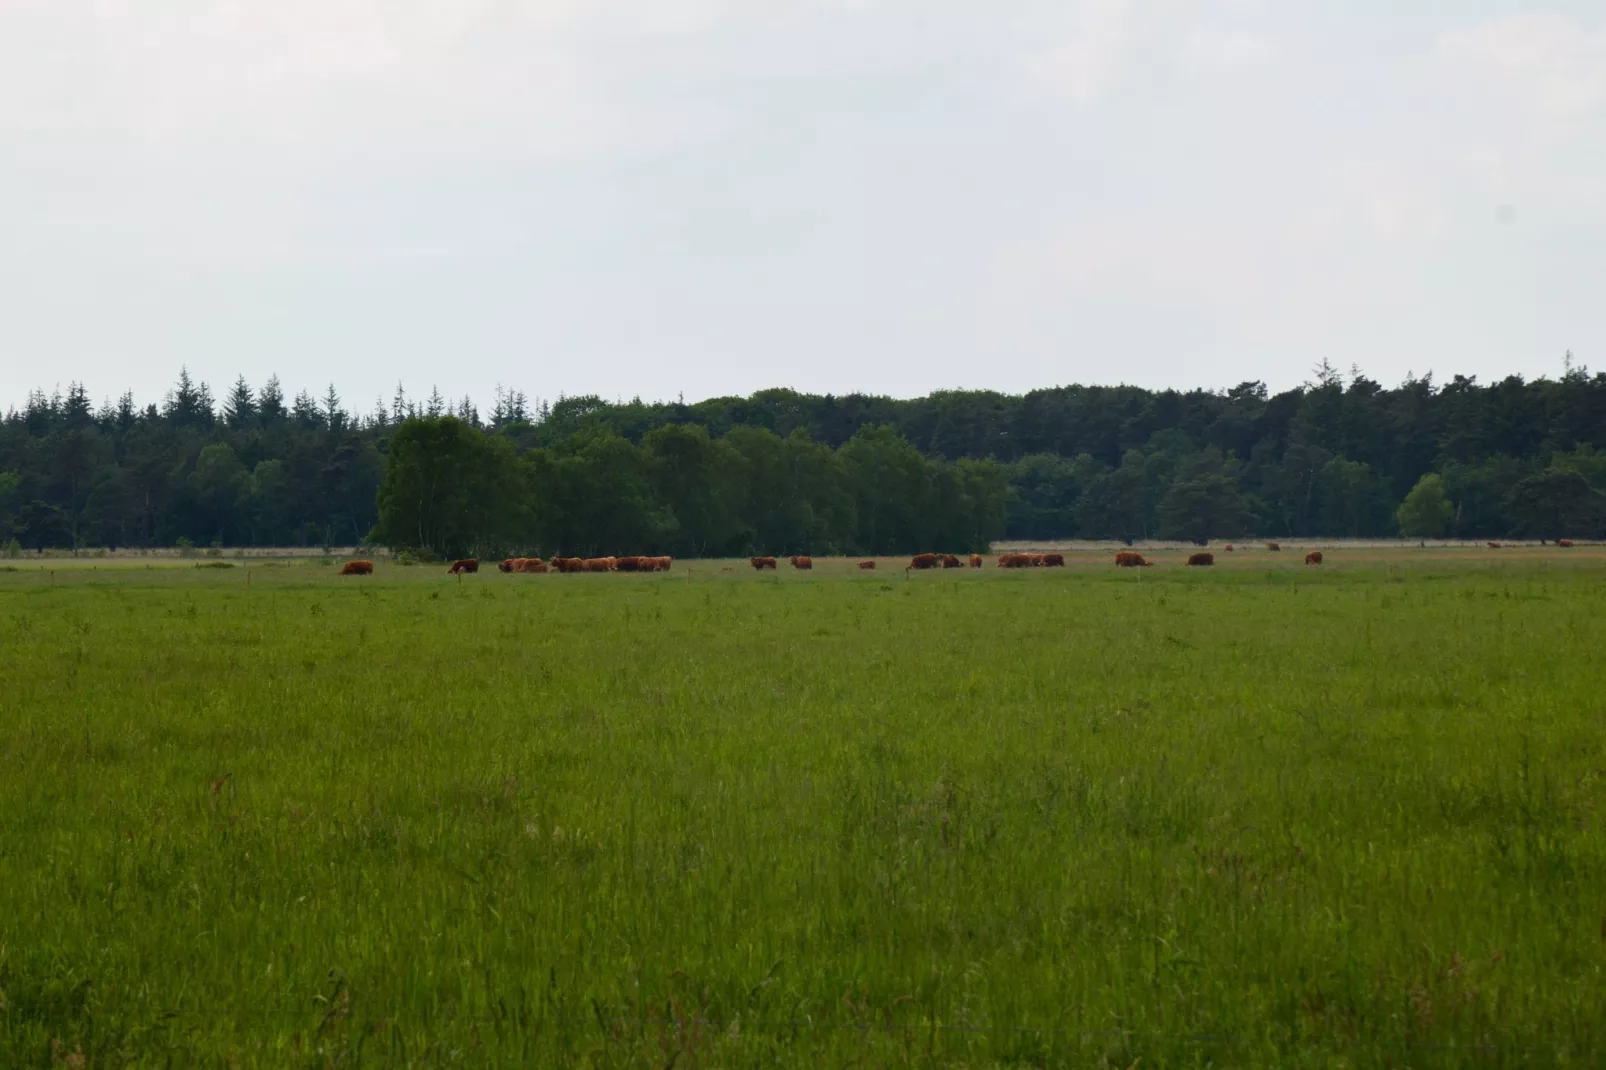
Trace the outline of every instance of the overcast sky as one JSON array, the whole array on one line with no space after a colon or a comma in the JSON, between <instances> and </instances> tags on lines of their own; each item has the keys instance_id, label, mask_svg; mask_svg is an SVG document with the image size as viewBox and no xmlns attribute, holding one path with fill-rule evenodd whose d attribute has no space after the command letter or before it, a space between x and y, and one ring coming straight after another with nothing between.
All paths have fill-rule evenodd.
<instances>
[{"instance_id":1,"label":"overcast sky","mask_svg":"<svg viewBox=\"0 0 1606 1070\"><path fill-rule=\"evenodd\" d=\"M330 382L359 410L404 384L487 401L498 382L535 394L694 399L771 387L916 395L940 388L1028 389L1077 381L1223 389L1248 378L1295 386L1321 358L1392 384L1414 373L1558 376L1566 349L1606 369L1606 7L1598 0L639 0L0 0L0 408L76 378L97 401L127 389L155 401L185 366L220 392L239 374L321 393Z\"/></svg>"}]
</instances>

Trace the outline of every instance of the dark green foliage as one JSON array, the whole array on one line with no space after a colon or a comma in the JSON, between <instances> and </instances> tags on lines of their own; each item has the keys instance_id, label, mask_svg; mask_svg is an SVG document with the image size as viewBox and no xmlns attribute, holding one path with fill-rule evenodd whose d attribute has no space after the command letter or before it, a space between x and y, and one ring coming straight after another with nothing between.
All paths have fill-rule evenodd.
<instances>
[{"instance_id":1,"label":"dark green foliage","mask_svg":"<svg viewBox=\"0 0 1606 1070\"><path fill-rule=\"evenodd\" d=\"M1452 511L1444 534L1487 539L1557 527L1589 538L1601 525L1592 494L1606 489L1606 376L1571 368L1559 381L1509 378L1487 387L1459 375L1442 388L1415 376L1394 389L1323 365L1308 386L1274 395L1256 381L1220 393L1070 385L1013 396L987 392L941 392L920 399L808 395L782 389L694 403L610 403L593 395L533 403L515 390L501 390L483 427L472 402L432 395L419 406L398 389L387 410L353 415L332 389L288 398L275 377L254 394L241 378L218 405L207 386L183 373L162 404L139 408L128 394L96 412L82 384L51 396L37 392L0 422L0 536L31 546L170 546L182 535L197 544L328 545L356 543L374 528L390 438L409 418L454 414L471 432L512 444L519 474L512 480L531 508L511 537L516 546L596 553L636 550L686 555L958 549L992 538L1143 538L1166 534L1373 537L1397 534L1396 507L1425 474L1440 473ZM1531 483L1549 468L1582 478Z\"/></svg>"},{"instance_id":2,"label":"dark green foliage","mask_svg":"<svg viewBox=\"0 0 1606 1070\"><path fill-rule=\"evenodd\" d=\"M374 537L394 547L427 551L444 558L490 552L513 544L519 535L518 511L524 497L511 446L504 440L486 436L455 416L409 420L396 430L390 444L390 461L383 484L378 489L379 522Z\"/></svg>"}]
</instances>

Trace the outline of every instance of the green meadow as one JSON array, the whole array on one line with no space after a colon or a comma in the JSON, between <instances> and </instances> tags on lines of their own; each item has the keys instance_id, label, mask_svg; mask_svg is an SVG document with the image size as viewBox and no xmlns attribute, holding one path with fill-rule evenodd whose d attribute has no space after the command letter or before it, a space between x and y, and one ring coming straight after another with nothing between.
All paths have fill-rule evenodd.
<instances>
[{"instance_id":1,"label":"green meadow","mask_svg":"<svg viewBox=\"0 0 1606 1070\"><path fill-rule=\"evenodd\" d=\"M1329 552L1325 567L1304 569L1295 553L1219 553L1216 569L1110 568L1107 553L1074 555L1068 570L859 574L844 560L762 576L731 562L678 563L671 575L467 576L380 562L375 577L337 577L331 564L24 563L0 572L0 1065L471 1066L1595 1066L1606 1056L1606 559L1593 551L1399 551Z\"/></svg>"}]
</instances>

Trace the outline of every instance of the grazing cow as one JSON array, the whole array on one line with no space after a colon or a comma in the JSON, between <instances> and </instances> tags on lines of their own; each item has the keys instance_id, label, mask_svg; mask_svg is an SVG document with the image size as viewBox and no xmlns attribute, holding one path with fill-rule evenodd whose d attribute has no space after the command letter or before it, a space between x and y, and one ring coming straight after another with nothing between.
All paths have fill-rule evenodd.
<instances>
[{"instance_id":1,"label":"grazing cow","mask_svg":"<svg viewBox=\"0 0 1606 1070\"><path fill-rule=\"evenodd\" d=\"M862 560L858 562L857 567L861 571L870 571L876 569L876 562L873 560Z\"/></svg>"},{"instance_id":2,"label":"grazing cow","mask_svg":"<svg viewBox=\"0 0 1606 1070\"><path fill-rule=\"evenodd\" d=\"M1115 564L1120 567L1149 567L1153 564L1147 561L1141 554L1133 551L1121 551L1116 554Z\"/></svg>"},{"instance_id":3,"label":"grazing cow","mask_svg":"<svg viewBox=\"0 0 1606 1070\"><path fill-rule=\"evenodd\" d=\"M1307 553L1305 557L1305 565L1321 565L1323 562L1323 555L1321 551L1315 550Z\"/></svg>"},{"instance_id":4,"label":"grazing cow","mask_svg":"<svg viewBox=\"0 0 1606 1070\"><path fill-rule=\"evenodd\" d=\"M1044 567L1064 567L1065 563L1064 555L1061 553L1047 553L1042 556L1042 563Z\"/></svg>"},{"instance_id":5,"label":"grazing cow","mask_svg":"<svg viewBox=\"0 0 1606 1070\"><path fill-rule=\"evenodd\" d=\"M1225 545L1224 549L1228 552L1234 552L1234 545L1230 543Z\"/></svg>"},{"instance_id":6,"label":"grazing cow","mask_svg":"<svg viewBox=\"0 0 1606 1070\"><path fill-rule=\"evenodd\" d=\"M616 562L615 558L609 557L585 559L583 563L584 572L605 572L612 571Z\"/></svg>"},{"instance_id":7,"label":"grazing cow","mask_svg":"<svg viewBox=\"0 0 1606 1070\"><path fill-rule=\"evenodd\" d=\"M1487 541L1486 545L1490 549L1498 549L1502 548L1502 544L1497 541Z\"/></svg>"},{"instance_id":8,"label":"grazing cow","mask_svg":"<svg viewBox=\"0 0 1606 1070\"><path fill-rule=\"evenodd\" d=\"M777 568L777 559L774 557L750 557L749 562L752 567L756 570L760 570L768 569L773 570Z\"/></svg>"},{"instance_id":9,"label":"grazing cow","mask_svg":"<svg viewBox=\"0 0 1606 1070\"><path fill-rule=\"evenodd\" d=\"M1277 552L1281 552L1281 547L1279 543L1273 542L1266 542L1265 547L1268 551Z\"/></svg>"},{"instance_id":10,"label":"grazing cow","mask_svg":"<svg viewBox=\"0 0 1606 1070\"><path fill-rule=\"evenodd\" d=\"M812 558L808 556L800 555L789 557L789 562L795 569L802 570L812 570Z\"/></svg>"},{"instance_id":11,"label":"grazing cow","mask_svg":"<svg viewBox=\"0 0 1606 1070\"><path fill-rule=\"evenodd\" d=\"M959 568L963 568L964 564L956 555L948 554L939 555L942 569Z\"/></svg>"},{"instance_id":12,"label":"grazing cow","mask_svg":"<svg viewBox=\"0 0 1606 1070\"><path fill-rule=\"evenodd\" d=\"M1015 569L1029 567L1028 555L1021 553L1006 553L998 556L997 567L1004 569Z\"/></svg>"},{"instance_id":13,"label":"grazing cow","mask_svg":"<svg viewBox=\"0 0 1606 1070\"><path fill-rule=\"evenodd\" d=\"M1556 545L1561 548L1573 548L1575 544L1574 544L1573 540L1567 539L1558 539Z\"/></svg>"},{"instance_id":14,"label":"grazing cow","mask_svg":"<svg viewBox=\"0 0 1606 1070\"><path fill-rule=\"evenodd\" d=\"M449 574L477 573L479 565L478 559L461 559L453 562L449 569Z\"/></svg>"},{"instance_id":15,"label":"grazing cow","mask_svg":"<svg viewBox=\"0 0 1606 1070\"><path fill-rule=\"evenodd\" d=\"M1214 562L1213 554L1208 552L1191 553L1186 562L1187 566L1213 566Z\"/></svg>"},{"instance_id":16,"label":"grazing cow","mask_svg":"<svg viewBox=\"0 0 1606 1070\"><path fill-rule=\"evenodd\" d=\"M969 555L969 567L973 569L979 569L983 567L983 560L981 555L977 553L973 553Z\"/></svg>"},{"instance_id":17,"label":"grazing cow","mask_svg":"<svg viewBox=\"0 0 1606 1070\"><path fill-rule=\"evenodd\" d=\"M938 555L931 553L917 554L912 559L909 567L918 570L925 570L935 568L940 564Z\"/></svg>"},{"instance_id":18,"label":"grazing cow","mask_svg":"<svg viewBox=\"0 0 1606 1070\"><path fill-rule=\"evenodd\" d=\"M341 570L339 575L371 575L374 571L372 562L367 560L354 560L345 563Z\"/></svg>"},{"instance_id":19,"label":"grazing cow","mask_svg":"<svg viewBox=\"0 0 1606 1070\"><path fill-rule=\"evenodd\" d=\"M641 562L645 559L635 556L629 556L625 557L617 557L615 563L615 570L622 572L633 572L641 570Z\"/></svg>"}]
</instances>

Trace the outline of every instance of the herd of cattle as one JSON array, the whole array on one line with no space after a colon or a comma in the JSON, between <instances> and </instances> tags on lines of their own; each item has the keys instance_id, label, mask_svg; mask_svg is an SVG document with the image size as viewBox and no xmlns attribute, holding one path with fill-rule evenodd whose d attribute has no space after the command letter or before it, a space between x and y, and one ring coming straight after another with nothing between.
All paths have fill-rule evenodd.
<instances>
[{"instance_id":1,"label":"herd of cattle","mask_svg":"<svg viewBox=\"0 0 1606 1070\"><path fill-rule=\"evenodd\" d=\"M592 558L555 557L548 561L538 558L508 558L496 565L502 573L669 572L674 559L666 556L624 556ZM983 568L983 556L972 552L965 561L953 554L923 553L914 556L906 567L910 570L965 568L978 569ZM1010 552L997 556L997 567L1003 569L1064 567L1066 562L1063 553L1024 553ZM1119 551L1113 560L1117 567L1150 567L1155 564L1136 551ZM355 560L344 563L340 575L371 575L375 569L371 560ZM479 572L479 559L454 560L447 571L454 575ZM767 556L755 556L748 559L752 568L759 571L778 569L779 558ZM1192 567L1213 566L1216 558L1209 552L1195 552L1187 558L1186 564ZM813 557L798 555L787 559L792 568L805 571L813 569ZM1321 550L1307 552L1304 561L1305 565L1321 565L1324 559ZM874 571L878 566L874 559L857 562L858 571ZM1280 544L1270 542L1265 544L1267 551L1281 551ZM1231 543L1223 548L1230 553L1235 550ZM1562 539L1558 545L1571 546L1571 542Z\"/></svg>"}]
</instances>

